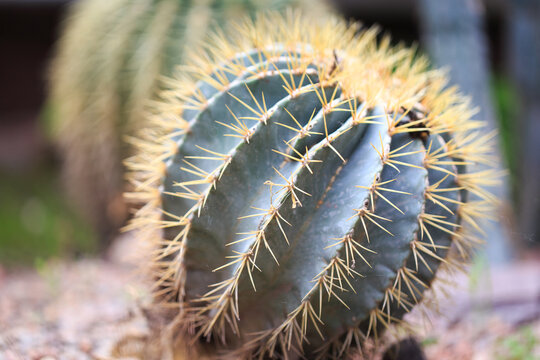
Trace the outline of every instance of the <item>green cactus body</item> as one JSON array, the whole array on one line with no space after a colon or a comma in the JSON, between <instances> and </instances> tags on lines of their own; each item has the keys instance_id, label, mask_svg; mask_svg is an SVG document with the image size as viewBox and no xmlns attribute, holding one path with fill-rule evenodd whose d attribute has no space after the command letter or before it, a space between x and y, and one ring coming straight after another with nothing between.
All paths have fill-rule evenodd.
<instances>
[{"instance_id":1,"label":"green cactus body","mask_svg":"<svg viewBox=\"0 0 540 360\"><path fill-rule=\"evenodd\" d=\"M374 29L359 34L337 22L320 25L293 15L284 20L278 16L261 17L253 24L247 23L229 43L219 38L207 48L217 57L207 61L213 69L196 83L183 80L171 82L145 135L160 134L140 143L141 152L128 162L134 171L135 197L147 202L132 224L147 230L146 237L155 241L159 254L154 262L156 273L156 297L168 303L176 303L187 335L212 339L216 353L247 357L287 357L294 353L323 358L341 358L354 344L361 346L366 338L377 337L391 325L403 325L403 316L423 300L441 267L454 268L462 263L474 243L470 228L478 228L479 208L491 200L481 177L492 178L494 174L470 174L466 164L486 160L487 138L477 131L478 123L471 120L467 102L452 90L442 90L446 80L438 71L428 71L427 62L408 49L389 47L388 39L377 45ZM466 191L473 191L486 200L478 203L465 202Z\"/></svg>"},{"instance_id":2,"label":"green cactus body","mask_svg":"<svg viewBox=\"0 0 540 360\"><path fill-rule=\"evenodd\" d=\"M51 91L49 102L53 110L51 123L52 133L64 159L63 171L68 190L106 238L119 227L125 215L117 205L122 205L121 193L125 190L122 160L133 154L132 145L124 140L141 127L150 104L161 87L160 76L172 76L176 67L183 64L186 54L206 37L210 29L229 20L263 9L279 9L289 5L300 5L303 0L272 1L248 0L81 0L72 6L51 69L50 87Z\"/></svg>"}]
</instances>

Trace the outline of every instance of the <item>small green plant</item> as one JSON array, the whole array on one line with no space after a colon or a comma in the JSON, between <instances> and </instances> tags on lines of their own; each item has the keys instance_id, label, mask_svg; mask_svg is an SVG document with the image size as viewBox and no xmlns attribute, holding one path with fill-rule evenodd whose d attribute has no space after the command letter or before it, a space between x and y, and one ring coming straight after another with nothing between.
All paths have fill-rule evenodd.
<instances>
[{"instance_id":1,"label":"small green plant","mask_svg":"<svg viewBox=\"0 0 540 360\"><path fill-rule=\"evenodd\" d=\"M504 339L501 339L498 345L495 353L498 360L536 360L540 354L539 349L540 342L530 327L525 327L515 334Z\"/></svg>"},{"instance_id":2,"label":"small green plant","mask_svg":"<svg viewBox=\"0 0 540 360\"><path fill-rule=\"evenodd\" d=\"M47 285L47 289L51 296L56 296L58 293L61 285L60 280L59 274L57 269L55 269L55 265L53 261L47 261L41 258L37 258L34 263L34 267L37 273L41 278Z\"/></svg>"},{"instance_id":3,"label":"small green plant","mask_svg":"<svg viewBox=\"0 0 540 360\"><path fill-rule=\"evenodd\" d=\"M178 326L178 339L207 340L211 344L199 346L197 356L230 356L236 358L289 357L298 354L313 358L343 358L353 345L361 348L365 340L379 338L386 328L407 327L402 317L418 304L430 305L434 297L426 295L441 271L459 269L478 240L474 234L493 197L484 187L495 183L495 171L468 172L469 163L488 162L492 134L484 134L480 123L472 120L470 105L453 89L445 89L446 79L439 71L429 69L427 60L406 47L391 48L388 37L377 43L375 28L361 32L338 21L322 23L293 14L285 18L278 15L263 16L243 24L226 36L216 36L192 62L194 75L170 81L170 88L163 92L141 140L136 141L141 151L128 161L135 191L127 195L144 203L131 227L142 229L145 239L154 242L157 254L153 262L156 277L155 296L173 310ZM467 193L473 193L481 200L467 201Z\"/></svg>"}]
</instances>

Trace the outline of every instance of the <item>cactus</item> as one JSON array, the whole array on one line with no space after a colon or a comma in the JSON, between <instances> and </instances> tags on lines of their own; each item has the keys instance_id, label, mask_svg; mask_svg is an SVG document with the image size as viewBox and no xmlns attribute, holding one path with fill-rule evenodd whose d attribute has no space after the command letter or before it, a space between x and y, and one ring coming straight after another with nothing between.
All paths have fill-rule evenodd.
<instances>
[{"instance_id":1,"label":"cactus","mask_svg":"<svg viewBox=\"0 0 540 360\"><path fill-rule=\"evenodd\" d=\"M482 123L471 119L474 113L468 101L453 88L447 88L444 73L429 68L428 60L404 46L392 47L387 36L377 43L377 29L359 30L334 20L323 23L294 14L284 17L275 14L258 17L255 22L246 21L227 37L215 36L206 49L208 54L191 60L207 73L194 72L170 82L138 142L139 153L127 161L135 191L127 195L145 204L130 225L155 245L157 254L153 262L156 300L172 309L178 320L178 338L207 339L206 353L235 358L291 357L295 354L315 358L341 358L355 345L361 348L365 340L380 338L386 328L407 328L403 318L414 306L427 306L433 301L433 285L442 272L461 268L477 243L482 221L493 197L486 188L497 180L495 171L472 173L466 169L475 162L490 163L491 134L482 133ZM479 196L479 201L467 201L468 192Z\"/></svg>"},{"instance_id":2,"label":"cactus","mask_svg":"<svg viewBox=\"0 0 540 360\"><path fill-rule=\"evenodd\" d=\"M300 4L303 0L217 0L211 1L165 0L82 0L72 6L51 69L49 104L53 113L50 126L64 162L63 171L66 185L72 196L99 230L103 238L109 238L121 224L126 214L121 194L124 190L124 169L121 161L132 153L132 146L124 143L124 137L131 134L141 126L148 103L153 99L160 86L159 75L171 76L176 66L183 63L185 52L202 40L210 29L224 21L260 9L279 9L288 4Z\"/></svg>"}]
</instances>

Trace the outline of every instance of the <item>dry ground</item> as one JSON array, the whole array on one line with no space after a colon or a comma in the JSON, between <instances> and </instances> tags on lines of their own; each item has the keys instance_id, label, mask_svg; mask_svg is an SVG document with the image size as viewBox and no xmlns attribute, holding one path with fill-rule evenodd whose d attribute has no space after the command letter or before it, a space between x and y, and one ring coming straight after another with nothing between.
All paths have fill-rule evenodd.
<instances>
[{"instance_id":1,"label":"dry ground","mask_svg":"<svg viewBox=\"0 0 540 360\"><path fill-rule=\"evenodd\" d=\"M144 340L149 333L149 327L141 306L148 298L147 290L148 286L137 272L132 260L125 262L123 254L130 239L123 239L113 250L109 260L89 259L72 262L50 262L39 266L35 269L13 270L0 270L0 360L39 359L110 359L119 339L130 339L128 353L137 354ZM473 283L472 287L465 276L459 279L460 286L452 292L451 296L441 302L441 311L445 316L434 317L431 329L427 331L420 331L419 339L423 343L428 359L462 359L489 360L493 359L530 360L540 359L540 263L531 261L485 271L473 271Z\"/></svg>"}]
</instances>

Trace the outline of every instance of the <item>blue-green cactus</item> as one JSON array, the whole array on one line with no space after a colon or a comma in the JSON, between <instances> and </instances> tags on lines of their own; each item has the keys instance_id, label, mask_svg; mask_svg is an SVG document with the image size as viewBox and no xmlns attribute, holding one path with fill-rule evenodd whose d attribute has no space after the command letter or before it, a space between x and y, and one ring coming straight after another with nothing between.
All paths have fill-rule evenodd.
<instances>
[{"instance_id":1,"label":"blue-green cactus","mask_svg":"<svg viewBox=\"0 0 540 360\"><path fill-rule=\"evenodd\" d=\"M492 199L483 186L486 179L493 180L493 173L477 174L467 172L468 163L487 160L488 138L478 130L467 102L452 90L443 90L445 79L438 71L429 71L427 62L407 48L390 48L388 38L377 44L374 29L358 34L337 21L319 25L314 20L299 20L295 14L284 20L278 16L259 17L256 22L246 24L229 40L218 37L208 48L214 57L199 66L213 70L196 81L171 81L171 89L163 93L137 156L128 161L134 173L132 179L137 190L129 195L147 202L134 221L156 245L156 298L177 305L186 337L213 339L216 353L247 357L287 357L294 353L323 358L340 358L354 344L361 346L365 338L379 336L389 325L402 324L403 316L423 300L441 266L459 266L476 240L467 229L478 228L479 209ZM467 191L478 193L486 201L466 202Z\"/></svg>"}]
</instances>

